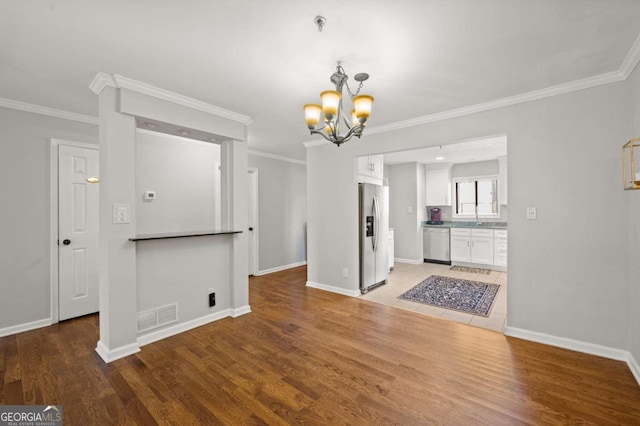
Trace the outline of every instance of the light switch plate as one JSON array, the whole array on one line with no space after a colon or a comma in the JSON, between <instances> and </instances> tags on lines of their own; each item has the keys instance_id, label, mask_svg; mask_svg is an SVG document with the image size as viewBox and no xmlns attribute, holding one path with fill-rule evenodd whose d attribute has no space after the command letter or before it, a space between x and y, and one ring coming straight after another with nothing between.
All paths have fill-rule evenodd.
<instances>
[{"instance_id":1,"label":"light switch plate","mask_svg":"<svg viewBox=\"0 0 640 426\"><path fill-rule=\"evenodd\" d=\"M534 207L527 207L526 214L527 219L530 220L536 220L537 218L537 209Z\"/></svg>"},{"instance_id":2,"label":"light switch plate","mask_svg":"<svg viewBox=\"0 0 640 426\"><path fill-rule=\"evenodd\" d=\"M413 213L413 209L412 206L409 206L407 210L408 215L409 214L412 214Z\"/></svg>"},{"instance_id":3,"label":"light switch plate","mask_svg":"<svg viewBox=\"0 0 640 426\"><path fill-rule=\"evenodd\" d=\"M156 195L155 191L145 191L144 195L144 199L147 201L151 201L156 199Z\"/></svg>"},{"instance_id":4,"label":"light switch plate","mask_svg":"<svg viewBox=\"0 0 640 426\"><path fill-rule=\"evenodd\" d=\"M113 224L126 224L130 223L131 219L131 209L130 204L123 204L113 203Z\"/></svg>"}]
</instances>

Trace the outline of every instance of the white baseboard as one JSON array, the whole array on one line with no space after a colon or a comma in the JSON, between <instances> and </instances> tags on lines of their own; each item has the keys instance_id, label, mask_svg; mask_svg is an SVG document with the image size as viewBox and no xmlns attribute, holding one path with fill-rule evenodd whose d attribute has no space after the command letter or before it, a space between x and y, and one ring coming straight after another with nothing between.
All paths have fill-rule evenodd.
<instances>
[{"instance_id":1,"label":"white baseboard","mask_svg":"<svg viewBox=\"0 0 640 426\"><path fill-rule=\"evenodd\" d=\"M139 343L134 343L116 348L111 350L101 341L98 341L97 346L95 349L99 356L103 359L105 363L109 363L114 361L136 353L140 352Z\"/></svg>"},{"instance_id":2,"label":"white baseboard","mask_svg":"<svg viewBox=\"0 0 640 426\"><path fill-rule=\"evenodd\" d=\"M239 317L239 316L247 314L251 312L251 309L249 305L247 305L237 308L231 309L231 314L229 315L233 318Z\"/></svg>"},{"instance_id":3,"label":"white baseboard","mask_svg":"<svg viewBox=\"0 0 640 426\"><path fill-rule=\"evenodd\" d=\"M504 333L505 335L531 341L589 354L626 362L637 382L640 386L640 366L629 351L567 338L559 337L547 334L506 326Z\"/></svg>"},{"instance_id":4,"label":"white baseboard","mask_svg":"<svg viewBox=\"0 0 640 426\"><path fill-rule=\"evenodd\" d=\"M307 262L305 261L300 261L302 262L298 262L290 264L258 271L259 272L254 273L254 276L260 276L289 269L296 267L303 266L307 264Z\"/></svg>"},{"instance_id":5,"label":"white baseboard","mask_svg":"<svg viewBox=\"0 0 640 426\"><path fill-rule=\"evenodd\" d=\"M411 264L420 264L424 263L424 259L410 259L394 258L394 260L395 262Z\"/></svg>"},{"instance_id":6,"label":"white baseboard","mask_svg":"<svg viewBox=\"0 0 640 426\"><path fill-rule=\"evenodd\" d=\"M307 281L305 286L309 287L340 294L352 297L357 297L361 295L361 292L358 290L350 290L339 287L328 285Z\"/></svg>"},{"instance_id":7,"label":"white baseboard","mask_svg":"<svg viewBox=\"0 0 640 426\"><path fill-rule=\"evenodd\" d=\"M631 371L639 385L640 385L640 366L635 359L633 355L629 351L628 356L627 363Z\"/></svg>"},{"instance_id":8,"label":"white baseboard","mask_svg":"<svg viewBox=\"0 0 640 426\"><path fill-rule=\"evenodd\" d=\"M51 318L46 318L44 319L35 321L27 323L17 325L3 328L0 329L0 337L3 337L19 333L36 329L48 326L52 324Z\"/></svg>"},{"instance_id":9,"label":"white baseboard","mask_svg":"<svg viewBox=\"0 0 640 426\"><path fill-rule=\"evenodd\" d=\"M232 315L232 309L225 309L220 311L206 315L205 316L174 325L142 335L137 338L138 345L142 346L164 339L207 324L230 316Z\"/></svg>"},{"instance_id":10,"label":"white baseboard","mask_svg":"<svg viewBox=\"0 0 640 426\"><path fill-rule=\"evenodd\" d=\"M568 338L554 336L552 335L507 326L504 333L505 335L545 344L575 351L617 360L624 361L628 361L629 352L625 350L613 348L606 346L580 341Z\"/></svg>"}]
</instances>

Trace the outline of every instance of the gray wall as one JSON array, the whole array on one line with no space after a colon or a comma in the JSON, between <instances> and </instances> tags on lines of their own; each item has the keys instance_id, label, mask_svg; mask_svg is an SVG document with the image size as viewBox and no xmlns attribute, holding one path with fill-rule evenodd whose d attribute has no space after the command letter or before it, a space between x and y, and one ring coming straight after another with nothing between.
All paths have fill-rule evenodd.
<instances>
[{"instance_id":1,"label":"gray wall","mask_svg":"<svg viewBox=\"0 0 640 426\"><path fill-rule=\"evenodd\" d=\"M306 167L300 164L249 154L249 167L258 168L259 178L259 263L258 272L306 261Z\"/></svg>"},{"instance_id":2,"label":"gray wall","mask_svg":"<svg viewBox=\"0 0 640 426\"><path fill-rule=\"evenodd\" d=\"M472 162L468 163L456 164L452 165L452 178L469 177L475 177L489 175L499 175L499 165L498 160L487 160L489 161Z\"/></svg>"},{"instance_id":3,"label":"gray wall","mask_svg":"<svg viewBox=\"0 0 640 426\"><path fill-rule=\"evenodd\" d=\"M620 147L632 132L630 82L626 81L522 104L390 132L365 136L365 143L347 143L340 147L325 145L310 148L307 153L308 185L308 216L309 242L308 271L310 281L354 291L358 288L357 277L342 278L340 272L344 267L356 269L358 263L356 205L356 185L354 181L354 157L451 143L496 134L506 134L509 141L509 264L508 326L618 348L628 347L629 243L629 219L628 194L621 190ZM538 220L526 220L525 211L528 206L538 207ZM335 245L337 239L345 239L345 244Z\"/></svg>"},{"instance_id":4,"label":"gray wall","mask_svg":"<svg viewBox=\"0 0 640 426\"><path fill-rule=\"evenodd\" d=\"M626 191L625 195L629 203L629 247L628 251L629 277L629 295L628 299L629 325L629 349L637 362L640 362L640 263L638 260L638 253L640 253L640 190L634 191ZM633 127L633 131L627 139L640 137L640 68L637 67L630 77L631 89L633 100L633 115L632 119Z\"/></svg>"},{"instance_id":5,"label":"gray wall","mask_svg":"<svg viewBox=\"0 0 640 426\"><path fill-rule=\"evenodd\" d=\"M419 230L416 228L417 218L419 208L418 201L418 164L414 162L389 166L389 227L394 229L394 238L395 258L409 260L418 260L422 258L421 251L421 247L417 247L417 241L416 236ZM407 212L410 207L412 212Z\"/></svg>"},{"instance_id":6,"label":"gray wall","mask_svg":"<svg viewBox=\"0 0 640 426\"><path fill-rule=\"evenodd\" d=\"M215 229L216 199L220 184L216 171L216 164L220 162L220 145L171 136L156 132L136 131L136 230L138 234L189 231L199 231ZM136 253L137 311L140 312L178 302L179 323L199 318L230 307L230 257L229 242L230 236L203 237L152 241L140 241L136 243ZM145 190L156 191L156 200L144 201L143 196ZM208 293L216 292L216 307L211 309L208 305Z\"/></svg>"},{"instance_id":7,"label":"gray wall","mask_svg":"<svg viewBox=\"0 0 640 426\"><path fill-rule=\"evenodd\" d=\"M98 144L98 130L97 126L8 109L0 107L0 198L2 208L0 230L4 242L0 247L0 329L7 327L50 318L50 231L50 139L54 138Z\"/></svg>"},{"instance_id":8,"label":"gray wall","mask_svg":"<svg viewBox=\"0 0 640 426\"><path fill-rule=\"evenodd\" d=\"M220 161L220 146L216 144L181 138L155 132L138 131L136 138L136 211L137 217L136 230L138 234L187 231L197 231L215 229L216 202L221 202L214 196L220 191L220 184L217 180L216 166ZM156 191L156 199L152 201L144 200L143 193L149 190Z\"/></svg>"}]
</instances>

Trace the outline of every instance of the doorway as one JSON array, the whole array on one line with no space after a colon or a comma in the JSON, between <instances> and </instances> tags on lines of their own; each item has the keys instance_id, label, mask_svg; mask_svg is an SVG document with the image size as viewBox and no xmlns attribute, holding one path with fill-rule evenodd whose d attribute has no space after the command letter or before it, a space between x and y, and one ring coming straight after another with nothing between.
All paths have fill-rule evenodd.
<instances>
[{"instance_id":1,"label":"doorway","mask_svg":"<svg viewBox=\"0 0 640 426\"><path fill-rule=\"evenodd\" d=\"M98 271L99 235L99 146L85 143L57 140L52 140L51 150L51 301L52 323L97 312L99 308L99 275Z\"/></svg>"}]
</instances>

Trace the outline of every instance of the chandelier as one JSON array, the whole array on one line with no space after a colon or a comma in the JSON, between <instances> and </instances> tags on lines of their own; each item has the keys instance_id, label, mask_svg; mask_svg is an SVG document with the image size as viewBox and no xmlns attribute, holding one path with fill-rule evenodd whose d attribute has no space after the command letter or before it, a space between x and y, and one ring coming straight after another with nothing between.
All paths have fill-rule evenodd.
<instances>
[{"instance_id":1,"label":"chandelier","mask_svg":"<svg viewBox=\"0 0 640 426\"><path fill-rule=\"evenodd\" d=\"M366 122L369 117L374 99L371 95L358 95L364 83L370 76L365 73L356 74L353 79L359 83L356 93L352 93L347 81L348 77L339 62L330 79L336 89L324 91L320 94L322 105L316 104L308 104L304 105L306 123L311 134L317 134L338 146L354 137L360 138ZM354 107L349 120L343 111L342 98L344 86L346 88ZM346 133L340 134L342 120ZM318 127L322 120L322 127Z\"/></svg>"}]
</instances>

